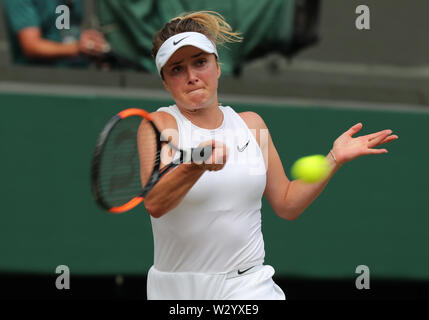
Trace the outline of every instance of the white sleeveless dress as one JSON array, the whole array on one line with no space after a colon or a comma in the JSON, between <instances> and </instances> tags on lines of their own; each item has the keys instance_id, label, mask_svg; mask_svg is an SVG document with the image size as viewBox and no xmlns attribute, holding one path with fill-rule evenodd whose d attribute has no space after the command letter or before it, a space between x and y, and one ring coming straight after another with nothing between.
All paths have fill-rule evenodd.
<instances>
[{"instance_id":1,"label":"white sleeveless dress","mask_svg":"<svg viewBox=\"0 0 429 320\"><path fill-rule=\"evenodd\" d=\"M200 128L191 123L180 111L177 106L169 106L156 110L169 113L175 118L178 126L179 148L184 149L196 147L202 142L214 139L228 145L229 156L225 165L220 171L206 171L188 192L178 206L159 218L151 218L154 241L154 264L148 274L148 299L223 299L229 296L235 299L231 291L227 289L228 285L250 276L263 278L265 284L252 292L256 293L263 288L267 299L284 299L283 291L271 280L274 269L270 266L263 266L265 254L263 237L261 229L261 202L266 183L266 170L263 155L256 140L244 121L230 106L219 106L225 117L221 126L212 130ZM238 298L246 299L243 294L251 298L246 290L242 290ZM237 278L238 272L250 269ZM240 285L232 287L245 288ZM272 291L273 295L266 294Z\"/></svg>"}]
</instances>

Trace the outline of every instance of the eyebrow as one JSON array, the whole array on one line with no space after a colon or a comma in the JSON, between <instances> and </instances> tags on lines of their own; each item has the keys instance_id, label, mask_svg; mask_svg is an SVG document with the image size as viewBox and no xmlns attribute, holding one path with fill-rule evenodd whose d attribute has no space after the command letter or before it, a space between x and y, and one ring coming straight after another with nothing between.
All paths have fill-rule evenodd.
<instances>
[{"instance_id":1,"label":"eyebrow","mask_svg":"<svg viewBox=\"0 0 429 320\"><path fill-rule=\"evenodd\" d=\"M184 61L182 58L182 60L175 62L174 62L170 64L169 64L168 68L169 67L180 64ZM191 58L195 58L200 56L201 55L206 53L203 51L201 51L201 52L195 55L191 56Z\"/></svg>"}]
</instances>

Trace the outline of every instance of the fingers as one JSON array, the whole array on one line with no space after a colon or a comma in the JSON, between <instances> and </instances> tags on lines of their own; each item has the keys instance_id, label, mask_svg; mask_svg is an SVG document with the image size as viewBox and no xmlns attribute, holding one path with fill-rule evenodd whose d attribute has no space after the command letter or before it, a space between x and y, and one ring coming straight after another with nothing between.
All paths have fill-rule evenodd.
<instances>
[{"instance_id":1,"label":"fingers","mask_svg":"<svg viewBox=\"0 0 429 320\"><path fill-rule=\"evenodd\" d=\"M82 32L81 36L84 37L90 38L95 41L100 42L106 42L106 41L103 34L95 30L91 29L90 29Z\"/></svg>"},{"instance_id":2,"label":"fingers","mask_svg":"<svg viewBox=\"0 0 429 320\"><path fill-rule=\"evenodd\" d=\"M209 141L204 141L199 144L198 147L212 146L210 147L214 148L215 146L216 141L214 140L207 140Z\"/></svg>"},{"instance_id":3,"label":"fingers","mask_svg":"<svg viewBox=\"0 0 429 320\"><path fill-rule=\"evenodd\" d=\"M94 55L99 55L101 54L109 51L109 47L103 43L94 41L92 40L88 40L84 42L84 48L87 50L83 53Z\"/></svg>"},{"instance_id":4,"label":"fingers","mask_svg":"<svg viewBox=\"0 0 429 320\"><path fill-rule=\"evenodd\" d=\"M210 157L202 162L200 165L209 171L217 171L222 169L226 163L229 155L229 151L227 146L223 143L219 141L213 140L209 140L203 142L199 144L199 147L209 146L212 147L212 153Z\"/></svg>"},{"instance_id":5,"label":"fingers","mask_svg":"<svg viewBox=\"0 0 429 320\"><path fill-rule=\"evenodd\" d=\"M214 157L216 161L215 163L220 164L225 164L226 161L228 157L228 149L226 145L220 142L216 141L215 140L213 145L214 147Z\"/></svg>"},{"instance_id":6,"label":"fingers","mask_svg":"<svg viewBox=\"0 0 429 320\"><path fill-rule=\"evenodd\" d=\"M374 139L379 137L381 135L391 134L392 132L392 130L388 129L380 131L379 131L375 133L370 134L363 136L365 138L369 140L367 141L370 141Z\"/></svg>"},{"instance_id":7,"label":"fingers","mask_svg":"<svg viewBox=\"0 0 429 320\"><path fill-rule=\"evenodd\" d=\"M387 137L382 141L377 145L381 145L395 140L399 138L398 137L397 135L391 135Z\"/></svg>"},{"instance_id":8,"label":"fingers","mask_svg":"<svg viewBox=\"0 0 429 320\"><path fill-rule=\"evenodd\" d=\"M358 123L356 124L350 128L347 132L349 135L350 136L352 136L362 129L363 125L362 123Z\"/></svg>"},{"instance_id":9,"label":"fingers","mask_svg":"<svg viewBox=\"0 0 429 320\"><path fill-rule=\"evenodd\" d=\"M368 149L368 154L383 154L388 153L387 149Z\"/></svg>"},{"instance_id":10,"label":"fingers","mask_svg":"<svg viewBox=\"0 0 429 320\"><path fill-rule=\"evenodd\" d=\"M399 138L397 135L390 135L391 131L392 130L386 130L377 134L380 134L379 135L372 139L367 147L371 148L393 141ZM388 153L388 149L368 149L370 155L371 154L381 154Z\"/></svg>"},{"instance_id":11,"label":"fingers","mask_svg":"<svg viewBox=\"0 0 429 320\"><path fill-rule=\"evenodd\" d=\"M214 145L214 151L213 158L210 160L214 160L211 164L209 170L213 171L217 171L222 169L226 163L228 158L228 149L226 145L221 142L215 140Z\"/></svg>"},{"instance_id":12,"label":"fingers","mask_svg":"<svg viewBox=\"0 0 429 320\"><path fill-rule=\"evenodd\" d=\"M95 30L86 30L82 32L80 39L80 49L82 53L89 55L94 55L96 56L109 51L110 47L106 41L102 33Z\"/></svg>"},{"instance_id":13,"label":"fingers","mask_svg":"<svg viewBox=\"0 0 429 320\"><path fill-rule=\"evenodd\" d=\"M377 136L376 136L369 141L368 146L370 148L390 142L398 139L399 137L396 135L391 135L392 130L385 130L377 134L379 135Z\"/></svg>"},{"instance_id":14,"label":"fingers","mask_svg":"<svg viewBox=\"0 0 429 320\"><path fill-rule=\"evenodd\" d=\"M369 138L369 140L367 136L368 142L368 147L371 148L378 145L392 133L392 131L390 130L385 130L372 135L372 138Z\"/></svg>"}]
</instances>

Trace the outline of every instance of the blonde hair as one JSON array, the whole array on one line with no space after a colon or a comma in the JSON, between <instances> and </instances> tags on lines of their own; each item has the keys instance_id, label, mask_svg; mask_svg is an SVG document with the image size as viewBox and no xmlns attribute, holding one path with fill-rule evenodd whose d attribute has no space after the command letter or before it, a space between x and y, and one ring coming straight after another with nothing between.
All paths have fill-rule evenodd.
<instances>
[{"instance_id":1,"label":"blonde hair","mask_svg":"<svg viewBox=\"0 0 429 320\"><path fill-rule=\"evenodd\" d=\"M205 35L218 46L225 43L241 42L243 39L238 32L233 32L231 26L227 23L222 15L213 11L199 11L186 14L186 13L172 19L160 30L154 35L152 43L153 44L152 55L155 58L158 51L161 46L167 39L176 34L184 32L198 32Z\"/></svg>"}]
</instances>

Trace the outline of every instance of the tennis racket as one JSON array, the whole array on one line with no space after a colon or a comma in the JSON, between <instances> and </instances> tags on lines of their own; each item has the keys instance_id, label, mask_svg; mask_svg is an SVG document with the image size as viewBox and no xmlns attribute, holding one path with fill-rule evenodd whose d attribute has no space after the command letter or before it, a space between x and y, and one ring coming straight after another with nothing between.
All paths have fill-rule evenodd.
<instances>
[{"instance_id":1,"label":"tennis racket","mask_svg":"<svg viewBox=\"0 0 429 320\"><path fill-rule=\"evenodd\" d=\"M185 161L200 162L207 160L212 154L212 146L199 147L186 150L181 150L163 136L154 123L151 114L142 109L130 108L120 112L110 119L101 132L96 143L92 161L91 174L91 186L94 199L101 208L112 213L121 213L131 210L142 202L146 196L163 176L172 169Z\"/></svg>"}]
</instances>

